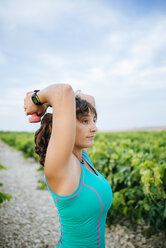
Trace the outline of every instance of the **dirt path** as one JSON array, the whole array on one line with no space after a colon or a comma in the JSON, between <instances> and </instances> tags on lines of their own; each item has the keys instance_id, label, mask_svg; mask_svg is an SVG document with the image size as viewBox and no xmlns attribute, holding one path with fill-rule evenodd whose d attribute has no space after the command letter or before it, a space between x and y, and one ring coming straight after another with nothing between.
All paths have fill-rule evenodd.
<instances>
[{"instance_id":1,"label":"dirt path","mask_svg":"<svg viewBox=\"0 0 166 248\"><path fill-rule=\"evenodd\" d=\"M39 164L32 159L24 159L21 153L8 146L0 141L0 164L8 168L5 170L0 170L0 182L4 184L0 189L1 192L12 194L13 198L9 201L4 201L0 210L0 247L3 248L55 248L60 236L60 227L58 215L54 203L48 190L37 190L38 183L37 182L41 177L40 173L36 171L39 167ZM147 245L145 238L139 234L119 225L111 226L111 230L106 226L105 238L106 242L106 248L134 248L138 247L151 248L158 246L151 246ZM135 243L136 239L138 240L137 245Z\"/></svg>"}]
</instances>

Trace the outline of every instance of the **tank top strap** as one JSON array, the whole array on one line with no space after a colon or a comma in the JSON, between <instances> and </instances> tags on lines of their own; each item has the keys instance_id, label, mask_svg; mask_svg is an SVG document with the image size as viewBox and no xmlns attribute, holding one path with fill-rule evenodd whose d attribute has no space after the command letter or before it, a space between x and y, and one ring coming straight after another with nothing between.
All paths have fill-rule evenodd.
<instances>
[{"instance_id":1,"label":"tank top strap","mask_svg":"<svg viewBox=\"0 0 166 248\"><path fill-rule=\"evenodd\" d=\"M95 168L96 171L96 168L94 167L92 163L88 154L89 153L87 153L83 151L82 150L82 155L84 159L88 161L89 164L90 162L90 165L94 168Z\"/></svg>"},{"instance_id":2,"label":"tank top strap","mask_svg":"<svg viewBox=\"0 0 166 248\"><path fill-rule=\"evenodd\" d=\"M92 168L98 177L101 178L99 171L95 168L90 159L88 154L86 152L82 151L82 156L88 163Z\"/></svg>"},{"instance_id":3,"label":"tank top strap","mask_svg":"<svg viewBox=\"0 0 166 248\"><path fill-rule=\"evenodd\" d=\"M91 162L89 157L88 153L87 153L83 151L82 150L82 154L83 158L84 158L90 162Z\"/></svg>"}]
</instances>

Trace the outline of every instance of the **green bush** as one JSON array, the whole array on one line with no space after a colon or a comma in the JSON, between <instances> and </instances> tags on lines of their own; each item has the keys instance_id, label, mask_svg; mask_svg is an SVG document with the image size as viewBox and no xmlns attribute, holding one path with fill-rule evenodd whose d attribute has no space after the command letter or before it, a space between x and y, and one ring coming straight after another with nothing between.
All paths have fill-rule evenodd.
<instances>
[{"instance_id":1,"label":"green bush","mask_svg":"<svg viewBox=\"0 0 166 248\"><path fill-rule=\"evenodd\" d=\"M0 192L0 205L3 201L8 200L9 201L12 197L10 194ZM1 208L1 204L0 206Z\"/></svg>"},{"instance_id":2,"label":"green bush","mask_svg":"<svg viewBox=\"0 0 166 248\"><path fill-rule=\"evenodd\" d=\"M105 177L112 187L113 195L113 203L107 215L107 224L109 225L114 221L122 217L126 217L133 221L142 224L144 221L148 226L153 226L159 229L164 229L166 222L166 142L166 131L155 131L151 132L130 132L108 133L96 133L94 146L88 149L88 153L92 162L99 172ZM0 132L0 138L8 144L13 146L17 149L22 151L25 157L34 157L37 161L39 156L34 153L34 133L22 133L16 132L12 133L8 132ZM44 188L45 184L41 186Z\"/></svg>"},{"instance_id":3,"label":"green bush","mask_svg":"<svg viewBox=\"0 0 166 248\"><path fill-rule=\"evenodd\" d=\"M35 146L34 139L34 135L33 133L25 132L0 132L0 140L1 138L4 142L13 147L17 150L21 151L23 154L25 158L31 157L36 158L34 159L38 161L38 156L34 151Z\"/></svg>"},{"instance_id":4,"label":"green bush","mask_svg":"<svg viewBox=\"0 0 166 248\"><path fill-rule=\"evenodd\" d=\"M161 131L159 132L132 132L110 133L97 133L95 140L94 146L88 149L91 161L103 176L107 179L111 186L113 191L113 203L108 213L107 220L107 224L109 225L118 218L126 216L131 220L140 224L144 222L148 225L154 226L159 229L164 229L166 222L166 145L166 131Z\"/></svg>"}]
</instances>

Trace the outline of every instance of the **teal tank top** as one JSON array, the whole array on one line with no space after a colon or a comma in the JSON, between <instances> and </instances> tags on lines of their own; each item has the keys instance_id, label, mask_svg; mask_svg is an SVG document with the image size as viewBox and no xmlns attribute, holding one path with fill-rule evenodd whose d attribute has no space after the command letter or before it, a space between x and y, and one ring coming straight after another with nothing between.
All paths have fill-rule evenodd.
<instances>
[{"instance_id":1,"label":"teal tank top","mask_svg":"<svg viewBox=\"0 0 166 248\"><path fill-rule=\"evenodd\" d=\"M59 217L59 221L61 225L61 229L60 232L61 234L56 248L105 248L105 226L107 214L112 204L113 195L111 187L107 180L101 175L93 165L90 160L88 154L83 151L82 152L83 159L90 165L90 167L94 170L96 174L93 173L80 162L81 170L81 176L78 188L76 190L73 194L66 196L62 196L55 194L49 187L45 175L44 176L47 186L51 194L56 207Z\"/></svg>"}]
</instances>

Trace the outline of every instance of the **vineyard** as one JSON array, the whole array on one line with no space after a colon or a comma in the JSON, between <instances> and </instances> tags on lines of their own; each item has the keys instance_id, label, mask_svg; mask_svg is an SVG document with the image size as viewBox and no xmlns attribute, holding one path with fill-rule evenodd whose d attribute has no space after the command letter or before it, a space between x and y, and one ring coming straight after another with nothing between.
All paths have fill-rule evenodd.
<instances>
[{"instance_id":1,"label":"vineyard","mask_svg":"<svg viewBox=\"0 0 166 248\"><path fill-rule=\"evenodd\" d=\"M140 132L128 132L106 133L97 133L95 137L94 147L88 148L88 153L92 162L97 169L108 181L112 187L113 195L113 203L107 215L107 224L110 225L115 221L124 217L128 218L132 221L140 224L144 222L149 226L153 226L159 229L164 229L166 224L166 131L154 131L148 132L142 131ZM33 157L38 161L38 155L34 153L34 133L18 132L0 132L0 138L6 143L18 150L22 151L25 157Z\"/></svg>"}]
</instances>

